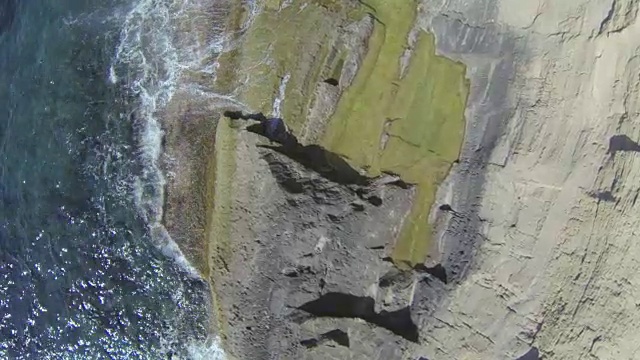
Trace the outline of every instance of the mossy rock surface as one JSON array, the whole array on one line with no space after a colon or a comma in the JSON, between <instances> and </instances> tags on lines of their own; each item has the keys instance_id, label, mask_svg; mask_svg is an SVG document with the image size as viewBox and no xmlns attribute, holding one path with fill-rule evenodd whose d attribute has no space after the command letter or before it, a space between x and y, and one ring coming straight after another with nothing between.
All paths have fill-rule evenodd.
<instances>
[{"instance_id":1,"label":"mossy rock surface","mask_svg":"<svg viewBox=\"0 0 640 360\"><path fill-rule=\"evenodd\" d=\"M339 35L338 28L366 16L375 18L374 29L368 41L367 52L352 84L343 93L321 141L322 146L345 157L352 165L365 169L371 177L386 172L394 173L418 187L412 211L406 220L392 255L397 264L417 264L424 260L430 245L432 229L427 220L438 184L444 179L453 161L457 159L463 136L465 107L468 90L464 65L436 55L433 35L420 31L414 44L407 43L414 25L417 8L417 1L370 0L365 2L332 0L292 1L269 0L264 2L262 10L241 33L240 45L220 56L217 86L228 90L251 108L269 115L273 111L273 101L284 88L284 100L281 105L281 115L295 134L299 134L308 120L307 115L314 101L317 84L328 79L338 79L344 63L344 50L336 41ZM247 18L248 10L241 7L231 18L230 26L239 30ZM410 57L405 70L401 68L401 59L410 48ZM225 221L217 221L219 227ZM286 87L281 83L286 78Z\"/></svg>"},{"instance_id":2,"label":"mossy rock surface","mask_svg":"<svg viewBox=\"0 0 640 360\"><path fill-rule=\"evenodd\" d=\"M417 193L412 211L405 223L392 255L397 264L412 265L423 262L426 257L432 235L432 229L428 222L428 217L438 184L444 179L453 161L457 159L463 138L464 112L468 91L468 84L465 78L465 67L461 64L435 54L434 36L425 32L420 32L411 52L408 68L402 74L401 59L409 45L408 38L416 13L416 3L411 1L395 2L374 0L367 3L374 8L377 20L366 57L352 85L343 96L325 134L323 145L347 158L352 164L366 169L371 176L377 176L384 172L396 173L406 181L417 185Z\"/></svg>"}]
</instances>

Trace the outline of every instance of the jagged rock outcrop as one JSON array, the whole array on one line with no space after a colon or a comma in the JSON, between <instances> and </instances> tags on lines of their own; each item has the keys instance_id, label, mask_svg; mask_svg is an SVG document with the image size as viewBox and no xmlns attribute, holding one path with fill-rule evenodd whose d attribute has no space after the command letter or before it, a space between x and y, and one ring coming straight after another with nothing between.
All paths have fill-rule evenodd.
<instances>
[{"instance_id":1,"label":"jagged rock outcrop","mask_svg":"<svg viewBox=\"0 0 640 360\"><path fill-rule=\"evenodd\" d=\"M261 140L252 133L241 133L245 145L239 149L243 162L241 175L234 185L237 194L244 194L234 209L234 247L238 251L228 261L228 273L220 276L215 284L223 313L232 315L226 320L230 354L241 359L258 358L317 359L321 358L386 359L399 357L411 342L418 342L418 329L412 317L411 298L412 286L418 277L423 278L431 275L409 272L403 284L390 291L397 279L380 280L395 269L385 258L385 249L409 211L414 188L390 175L375 179L367 178L319 146L300 146L294 150L269 146L255 146ZM397 345L380 353L379 345L390 341ZM348 345L334 347L335 342ZM321 159L334 159L329 164Z\"/></svg>"},{"instance_id":2,"label":"jagged rock outcrop","mask_svg":"<svg viewBox=\"0 0 640 360\"><path fill-rule=\"evenodd\" d=\"M242 359L631 359L640 358L635 341L640 321L640 285L636 212L639 190L637 180L640 133L640 29L637 0L521 0L421 0L416 27L434 32L439 53L466 64L471 87L467 105L465 138L461 153L445 183L441 187L430 217L439 232L428 261L411 269L398 269L386 258L410 207L415 189L390 175L374 182L350 167L327 168L311 158L322 148L311 146L299 157L261 143L256 136L229 125L221 118L215 131L234 132L237 142L216 144L216 169L234 169L221 186L220 172L194 166L193 177L213 177L218 192L209 196L210 183L184 182L184 190L169 196L188 197L192 185L212 198L225 219L219 238L234 240L225 253L196 239L209 222L207 210L197 214L199 222L173 208L175 219L168 215L166 221L188 230L181 244L204 270L214 257L222 264L211 277L219 332L231 357ZM373 30L374 17L368 16L332 35L345 55L341 65L331 69L316 69L323 79L307 89L316 98L298 135L305 144L317 143L336 102L355 75ZM184 130L211 135L215 124L194 111L194 120ZM208 142L192 142L179 154L210 158L213 150ZM221 149L234 156L235 164L222 164ZM308 65L295 70L301 80ZM259 91L257 96L271 97L271 91ZM232 199L220 206L220 194ZM240 56L230 51L230 62ZM336 57L336 46L327 50ZM320 2L331 7L338 2Z\"/></svg>"}]
</instances>

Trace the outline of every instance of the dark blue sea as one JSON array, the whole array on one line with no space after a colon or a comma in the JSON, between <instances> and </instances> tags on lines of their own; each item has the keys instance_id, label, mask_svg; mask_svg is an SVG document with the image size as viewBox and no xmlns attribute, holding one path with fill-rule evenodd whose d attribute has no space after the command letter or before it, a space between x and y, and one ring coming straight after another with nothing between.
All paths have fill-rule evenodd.
<instances>
[{"instance_id":1,"label":"dark blue sea","mask_svg":"<svg viewBox=\"0 0 640 360\"><path fill-rule=\"evenodd\" d=\"M171 36L156 31L167 27L167 17L171 12L170 1L108 0L0 0L0 359L165 359L216 358L217 350L206 354L207 340L207 286L189 268L160 227L164 179L158 163L161 153L162 132L153 114L170 93L172 70L165 62L175 50L170 45Z\"/></svg>"}]
</instances>

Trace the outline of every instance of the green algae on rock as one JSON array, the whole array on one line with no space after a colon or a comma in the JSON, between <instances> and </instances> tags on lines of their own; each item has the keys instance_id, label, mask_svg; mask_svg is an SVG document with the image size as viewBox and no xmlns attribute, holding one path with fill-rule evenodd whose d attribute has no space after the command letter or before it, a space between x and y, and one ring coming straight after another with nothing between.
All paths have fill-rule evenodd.
<instances>
[{"instance_id":1,"label":"green algae on rock","mask_svg":"<svg viewBox=\"0 0 640 360\"><path fill-rule=\"evenodd\" d=\"M321 144L345 157L353 164L366 169L369 175L376 176L384 172L394 173L418 187L413 209L405 223L392 255L396 263L412 265L423 261L428 251L432 229L427 220L437 186L444 178L452 162L457 158L463 135L465 106L468 88L463 65L435 54L433 35L421 31L412 47L407 68L402 72L401 60L409 47L408 41L416 15L416 1L394 2L376 0L355 7L351 4L325 0L308 2L296 1L289 3L273 0L267 2L243 35L241 45L221 56L218 84L230 90L230 83L240 84L239 99L257 111L270 112L283 80L287 78L281 112L294 133L299 134L309 120L307 115L315 99L317 83L324 78L337 80L344 65L344 50L338 42L337 26L370 14L376 21L367 45L367 52L350 87L342 94L335 113L329 121ZM245 16L239 12L232 19L232 26L239 29Z\"/></svg>"},{"instance_id":2,"label":"green algae on rock","mask_svg":"<svg viewBox=\"0 0 640 360\"><path fill-rule=\"evenodd\" d=\"M285 101L282 107L282 114L292 131L298 133L306 121L308 109L312 103L316 86L325 68L325 61L338 34L336 29L348 16L344 6L335 1L320 1L305 3L297 0L286 6L277 1L269 1L261 12L253 21L243 40L241 60L237 69L246 79L243 84L241 99L256 111L270 112L274 100L278 95L280 85L283 78L288 78L284 94Z\"/></svg>"},{"instance_id":3,"label":"green algae on rock","mask_svg":"<svg viewBox=\"0 0 640 360\"><path fill-rule=\"evenodd\" d=\"M431 230L428 219L436 187L441 182L458 153L462 137L467 86L462 65L435 55L433 37L415 28L417 1L370 1L366 4L357 0L264 0L255 10L243 2L236 2L227 19L229 41L223 53L216 58L214 81L215 90L245 105L242 110L282 116L303 145L320 144L374 177L386 172L398 174L405 182L416 184L415 190L393 185L383 190L384 204L362 204L360 210L349 210L350 217L335 216L344 204L325 204L320 208L310 194L292 195L272 187L282 174L275 170L278 166L295 170L294 174L317 180L342 202L358 204L360 200L348 186L306 173L299 162L255 146L263 140L234 129L238 123L220 116L215 133L215 155L208 160L206 175L208 281L212 284L213 309L217 322L212 325L231 357L260 358L271 336L280 336L283 344L296 338L290 332L302 329L278 318L293 308L271 307L271 298L277 304L295 304L308 294L289 284L291 279L281 277L281 267L301 261L297 254L316 241L316 234L339 240L349 251L333 254L329 248L317 257L324 256L322 263L344 262L348 258L355 272L346 269L331 271L333 289L358 297L367 296L356 284L374 283L382 270L394 267L379 256L386 243L396 241L392 256L399 267L422 262L428 249ZM389 312L408 298L408 293L397 291L392 302L382 303ZM313 288L316 279L324 284L326 274L304 277ZM237 309L238 301L250 301L255 305L248 309ZM253 184L270 189L263 194L254 193ZM266 326L279 326L279 333ZM360 272L365 267L376 271Z\"/></svg>"},{"instance_id":4,"label":"green algae on rock","mask_svg":"<svg viewBox=\"0 0 640 360\"><path fill-rule=\"evenodd\" d=\"M312 2L294 1L286 5L281 1L266 0L260 12L253 14L245 3L237 2L229 11L227 25L231 45L216 58L217 68L213 87L223 94L230 94L256 112L270 113L275 99L279 95L282 79L288 77L282 113L293 131L298 131L306 121L308 108L312 102L316 85L325 69L325 62L338 34L337 28L348 17L347 8L341 2L328 0ZM236 173L236 156L237 134L227 120L222 116L217 123L215 138L215 155L208 162L206 176L207 189L206 200L208 205L206 227L208 248L209 268L206 274L212 285L213 310L216 314L217 323L215 327L219 336L226 342L229 335L228 314L223 303L224 290L219 287L219 277L229 271L227 261L232 255L234 245L231 241L231 214L234 200L233 183Z\"/></svg>"},{"instance_id":5,"label":"green algae on rock","mask_svg":"<svg viewBox=\"0 0 640 360\"><path fill-rule=\"evenodd\" d=\"M413 49L406 73L402 76L401 59L408 45L407 41L412 24L416 14L416 4L412 2L388 2L380 0L369 2L376 10L375 15L378 20L369 43L368 53L352 85L343 95L325 133L324 144L330 149L346 157L355 165L366 169L369 175L377 176L384 172L397 173L403 180L417 185L417 192L412 209L391 255L395 263L402 266L412 266L425 260L433 231L427 219L438 184L444 179L453 161L457 159L463 136L465 107L468 89L464 65L435 54L434 36L424 32L420 33Z\"/></svg>"}]
</instances>

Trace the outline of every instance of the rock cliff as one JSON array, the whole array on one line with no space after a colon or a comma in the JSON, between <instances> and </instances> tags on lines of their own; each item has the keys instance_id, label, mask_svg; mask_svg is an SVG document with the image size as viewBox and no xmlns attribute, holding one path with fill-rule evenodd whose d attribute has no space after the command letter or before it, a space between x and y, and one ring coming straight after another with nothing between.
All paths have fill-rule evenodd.
<instances>
[{"instance_id":1,"label":"rock cliff","mask_svg":"<svg viewBox=\"0 0 640 360\"><path fill-rule=\"evenodd\" d=\"M440 194L462 215L450 219L440 239L445 249L452 246L475 255L460 271L460 280L434 312L428 326L424 353L432 359L512 359L535 350L545 359L634 359L639 357L634 341L639 331L633 326L638 320L636 223L633 212L637 195L633 171L637 155L638 90L640 69L637 59L640 44L637 1L589 1L557 2L540 0L516 2L504 1L434 1L425 3L425 25L436 33L440 52L462 60L468 67L472 87L467 108L467 136L459 165L451 174L448 186ZM442 255L454 261L448 270L456 269L455 258L445 251Z\"/></svg>"},{"instance_id":2,"label":"rock cliff","mask_svg":"<svg viewBox=\"0 0 640 360\"><path fill-rule=\"evenodd\" d=\"M422 0L414 2L266 0L258 3L224 2L229 41L210 66L218 70L212 79L194 78L219 93L218 100L176 98L166 124L174 153L201 163L174 177L168 186L167 217L170 233L187 223L190 233L178 242L212 287L213 331L220 335L230 359L640 359L637 345L640 299L634 211L639 190L634 180L639 150L640 29L637 0L475 0ZM294 149L281 148L248 130L248 122L223 116L228 110L283 116L301 143ZM191 125L169 120L190 113ZM185 103L200 104L206 111L192 111Z\"/></svg>"}]
</instances>

